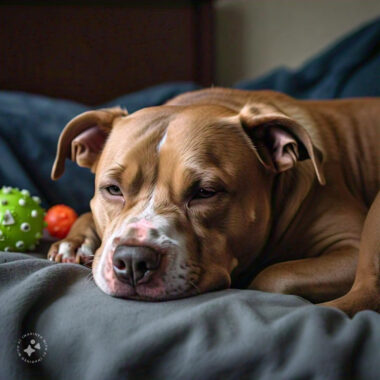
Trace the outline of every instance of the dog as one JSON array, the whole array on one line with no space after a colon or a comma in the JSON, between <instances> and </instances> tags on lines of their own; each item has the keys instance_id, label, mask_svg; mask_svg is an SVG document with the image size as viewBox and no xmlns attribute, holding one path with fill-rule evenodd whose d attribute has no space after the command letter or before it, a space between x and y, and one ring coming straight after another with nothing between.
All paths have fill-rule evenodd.
<instances>
[{"instance_id":1,"label":"dog","mask_svg":"<svg viewBox=\"0 0 380 380\"><path fill-rule=\"evenodd\" d=\"M249 288L263 291L298 295L320 305L339 308L351 316L363 309L380 310L380 98L369 98L321 101L301 101L277 92L212 88L179 95L162 106L146 108L131 114L119 107L85 112L69 122L60 136L52 174L54 181L62 175L66 157L95 173L95 194L90 203L91 212L81 216L73 226L67 238L52 245L48 254L49 259L58 262L72 262L92 264L93 278L100 289L111 296L152 301L174 299L230 287Z\"/></svg>"}]
</instances>

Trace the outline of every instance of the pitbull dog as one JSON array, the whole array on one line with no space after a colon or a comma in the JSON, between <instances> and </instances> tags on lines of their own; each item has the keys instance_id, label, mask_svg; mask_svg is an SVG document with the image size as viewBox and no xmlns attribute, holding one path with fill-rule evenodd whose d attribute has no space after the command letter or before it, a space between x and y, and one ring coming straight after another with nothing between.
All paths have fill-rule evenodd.
<instances>
[{"instance_id":1,"label":"pitbull dog","mask_svg":"<svg viewBox=\"0 0 380 380\"><path fill-rule=\"evenodd\" d=\"M92 271L95 282L105 293L118 297L147 300L164 300L183 297L232 286L299 295L321 305L337 307L351 315L362 309L380 310L380 99L370 98L324 101L299 101L279 93L268 91L247 91L213 88L180 95L162 106L146 108L129 115L119 107L86 112L73 119L64 129L59 139L57 155L52 172L52 179L62 176L66 157L95 173L95 194L90 203L92 212L81 216L74 225L67 238L52 245L47 257L58 262L92 262Z\"/></svg>"}]
</instances>

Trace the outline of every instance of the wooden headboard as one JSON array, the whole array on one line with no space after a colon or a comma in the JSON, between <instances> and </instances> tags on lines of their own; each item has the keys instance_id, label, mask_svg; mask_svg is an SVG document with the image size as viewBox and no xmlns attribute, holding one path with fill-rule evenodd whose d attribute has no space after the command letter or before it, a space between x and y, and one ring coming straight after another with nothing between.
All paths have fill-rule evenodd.
<instances>
[{"instance_id":1,"label":"wooden headboard","mask_svg":"<svg viewBox=\"0 0 380 380\"><path fill-rule=\"evenodd\" d=\"M193 81L206 86L212 84L213 72L213 53L212 0L151 0L97 1L93 0L65 1L15 1L0 1L0 90L16 90L75 100L87 104L95 105L126 93L159 83L181 80Z\"/></svg>"}]
</instances>

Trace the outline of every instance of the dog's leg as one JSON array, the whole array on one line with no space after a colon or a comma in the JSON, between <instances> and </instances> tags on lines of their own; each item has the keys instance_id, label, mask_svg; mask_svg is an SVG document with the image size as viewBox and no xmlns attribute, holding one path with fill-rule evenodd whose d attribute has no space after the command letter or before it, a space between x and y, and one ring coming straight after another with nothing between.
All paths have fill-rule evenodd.
<instances>
[{"instance_id":1,"label":"dog's leg","mask_svg":"<svg viewBox=\"0 0 380 380\"><path fill-rule=\"evenodd\" d=\"M329 302L320 305L339 308L351 316L360 310L371 309L380 312L380 191L372 204L365 221L361 237L360 250L357 270L354 283L350 291L344 296Z\"/></svg>"},{"instance_id":2,"label":"dog's leg","mask_svg":"<svg viewBox=\"0 0 380 380\"><path fill-rule=\"evenodd\" d=\"M66 263L69 262L79 263L91 266L94 254L96 250L100 245L100 240L96 232L92 214L90 212L80 216L73 225L69 233L65 239L52 244L48 253L48 259L53 261Z\"/></svg>"},{"instance_id":3,"label":"dog's leg","mask_svg":"<svg viewBox=\"0 0 380 380\"><path fill-rule=\"evenodd\" d=\"M354 280L358 254L357 248L352 247L348 247L343 249L332 251L321 256L278 263L267 267L256 276L250 286L250 288L269 292L299 295L313 302L320 302L330 300L345 294L350 288Z\"/></svg>"}]
</instances>

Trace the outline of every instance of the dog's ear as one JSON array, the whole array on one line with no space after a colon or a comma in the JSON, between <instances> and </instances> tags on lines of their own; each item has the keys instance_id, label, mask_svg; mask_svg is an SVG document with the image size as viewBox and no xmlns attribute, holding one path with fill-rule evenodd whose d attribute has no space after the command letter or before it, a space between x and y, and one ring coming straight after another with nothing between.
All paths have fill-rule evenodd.
<instances>
[{"instance_id":1,"label":"dog's ear","mask_svg":"<svg viewBox=\"0 0 380 380\"><path fill-rule=\"evenodd\" d=\"M116 118L126 116L128 112L118 107L113 108L103 109L85 112L79 115L73 119L66 125L59 138L56 156L50 177L55 180L63 174L66 157L76 162L79 166L91 168L95 162L102 148Z\"/></svg>"},{"instance_id":2,"label":"dog's ear","mask_svg":"<svg viewBox=\"0 0 380 380\"><path fill-rule=\"evenodd\" d=\"M312 161L313 167L320 184L325 185L325 180L322 168L322 152L314 145L308 131L295 120L279 112L268 113L264 114L256 114L252 112L249 106L245 106L241 111L239 117L244 129L249 136L254 145L258 157L261 163L268 169L276 173L279 173L291 169L300 161L308 159Z\"/></svg>"}]
</instances>

